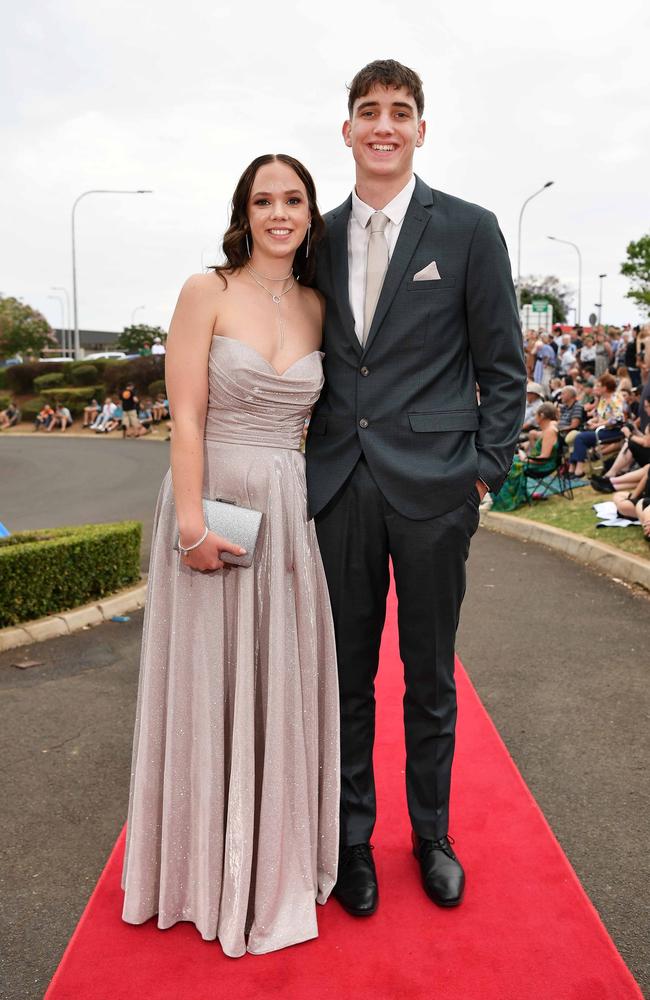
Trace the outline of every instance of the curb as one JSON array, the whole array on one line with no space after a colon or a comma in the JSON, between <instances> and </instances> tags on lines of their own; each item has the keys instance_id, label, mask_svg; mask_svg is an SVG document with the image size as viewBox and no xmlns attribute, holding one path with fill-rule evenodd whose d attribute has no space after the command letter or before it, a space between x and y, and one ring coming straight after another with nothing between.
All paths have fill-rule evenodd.
<instances>
[{"instance_id":1,"label":"curb","mask_svg":"<svg viewBox=\"0 0 650 1000\"><path fill-rule=\"evenodd\" d=\"M89 434L85 434L78 431L74 432L67 431L63 433L54 432L47 437L55 438L94 440ZM9 431L2 435L3 439L18 438L31 438L35 435L33 431ZM165 443L169 443L165 438L154 435L142 435L137 440L146 440L150 442ZM101 435L101 440L126 440L120 433L114 436L108 435ZM42 438L45 437L44 433L35 436ZM129 440L136 440L136 439L129 438Z\"/></svg>"},{"instance_id":2,"label":"curb","mask_svg":"<svg viewBox=\"0 0 650 1000\"><path fill-rule=\"evenodd\" d=\"M497 512L481 511L481 524L490 530L526 541L532 541L546 546L593 568L613 578L642 587L650 592L650 561L637 556L625 553L614 547L559 528Z\"/></svg>"},{"instance_id":3,"label":"curb","mask_svg":"<svg viewBox=\"0 0 650 1000\"><path fill-rule=\"evenodd\" d=\"M142 608L146 601L147 581L145 576L140 583L108 596L100 601L91 603L63 612L19 625L0 629L0 652L57 637L72 634L85 628L99 625L109 620L114 615L127 613Z\"/></svg>"}]
</instances>

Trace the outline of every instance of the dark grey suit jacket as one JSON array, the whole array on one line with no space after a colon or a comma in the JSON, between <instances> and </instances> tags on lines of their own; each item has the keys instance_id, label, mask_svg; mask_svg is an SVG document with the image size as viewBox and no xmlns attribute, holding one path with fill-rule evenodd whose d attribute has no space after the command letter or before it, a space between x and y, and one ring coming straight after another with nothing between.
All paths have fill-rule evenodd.
<instances>
[{"instance_id":1,"label":"dark grey suit jacket","mask_svg":"<svg viewBox=\"0 0 650 1000\"><path fill-rule=\"evenodd\" d=\"M365 348L358 343L349 301L347 229L352 197L326 216L327 236L319 249L317 285L328 301L323 344L326 385L311 417L306 450L310 515L318 515L345 481L363 451L374 478L389 504L408 518L425 519L458 507L467 498L477 477L483 479L494 493L499 490L510 466L524 413L526 380L521 333L507 249L493 212L430 188L418 178L388 269ZM441 279L414 281L412 277L435 259ZM480 385L481 405L477 405L475 386Z\"/></svg>"}]
</instances>

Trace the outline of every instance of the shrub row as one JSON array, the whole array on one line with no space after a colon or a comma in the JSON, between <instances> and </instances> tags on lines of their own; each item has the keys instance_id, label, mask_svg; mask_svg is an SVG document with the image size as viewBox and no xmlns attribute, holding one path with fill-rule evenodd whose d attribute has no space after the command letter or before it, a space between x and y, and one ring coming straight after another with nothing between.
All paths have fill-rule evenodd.
<instances>
[{"instance_id":1,"label":"shrub row","mask_svg":"<svg viewBox=\"0 0 650 1000\"><path fill-rule=\"evenodd\" d=\"M100 359L90 362L83 360L75 362L53 362L47 363L31 362L0 369L6 382L6 388L17 394L24 395L56 385L61 386L70 383L74 386L93 385L103 381L104 391L110 394L117 392L128 382L133 381L139 394L145 392L151 383L158 380L164 380L164 355L155 355L126 360ZM62 381L56 379L43 385L43 378L50 379L54 375L63 375ZM95 368L95 372L88 371Z\"/></svg>"},{"instance_id":2,"label":"shrub row","mask_svg":"<svg viewBox=\"0 0 650 1000\"><path fill-rule=\"evenodd\" d=\"M0 540L0 627L9 626L72 608L103 597L140 579L140 549L142 526L140 522L126 521L118 523L76 526L20 532Z\"/></svg>"},{"instance_id":3,"label":"shrub row","mask_svg":"<svg viewBox=\"0 0 650 1000\"><path fill-rule=\"evenodd\" d=\"M45 391L42 396L37 396L23 403L21 407L22 416L23 420L33 420L47 402L53 406L57 404L68 407L73 417L82 416L84 407L95 397L101 405L103 401L104 391L101 385L79 388L62 387Z\"/></svg>"}]
</instances>

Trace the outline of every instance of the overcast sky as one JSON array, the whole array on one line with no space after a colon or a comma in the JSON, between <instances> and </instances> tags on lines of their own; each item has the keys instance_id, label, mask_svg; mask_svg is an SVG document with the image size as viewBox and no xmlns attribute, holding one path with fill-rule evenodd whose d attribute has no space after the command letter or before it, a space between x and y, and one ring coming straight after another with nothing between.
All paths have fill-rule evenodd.
<instances>
[{"instance_id":1,"label":"overcast sky","mask_svg":"<svg viewBox=\"0 0 650 1000\"><path fill-rule=\"evenodd\" d=\"M75 197L89 188L152 188L152 196L101 195L84 198L76 212L80 327L120 331L138 308L137 321L167 327L180 285L189 274L218 259L232 191L245 165L260 152L284 151L300 157L314 174L323 211L343 201L353 182L353 161L339 134L346 112L346 85L359 67L376 58L396 58L418 70L424 81L428 130L424 147L416 152L416 171L432 186L486 206L497 213L516 269L518 212L524 199L548 180L556 182L525 209L522 245L522 273L553 274L577 286L577 255L571 247L547 241L547 234L578 243L583 255L582 318L584 323L598 298L598 273L605 272L603 321L638 322L640 313L624 294L630 285L619 273L627 243L650 229L649 196L650 5L640 0L618 2L433 0L287 3L108 0L21 0L4 19L0 71L2 86L3 155L0 164L0 294L20 296L60 326L60 303L48 298L52 286L71 287L70 210Z\"/></svg>"}]
</instances>

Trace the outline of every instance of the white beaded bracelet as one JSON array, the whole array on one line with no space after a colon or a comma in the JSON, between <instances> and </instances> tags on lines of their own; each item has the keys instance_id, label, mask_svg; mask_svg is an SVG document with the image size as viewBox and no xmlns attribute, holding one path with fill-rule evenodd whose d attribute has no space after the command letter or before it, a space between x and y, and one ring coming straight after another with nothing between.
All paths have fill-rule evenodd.
<instances>
[{"instance_id":1,"label":"white beaded bracelet","mask_svg":"<svg viewBox=\"0 0 650 1000\"><path fill-rule=\"evenodd\" d=\"M185 556L191 551L199 547L207 537L209 530L206 525L204 531L198 541L188 547L183 547L180 542L180 538L179 537L178 545L179 551L181 555Z\"/></svg>"}]
</instances>

